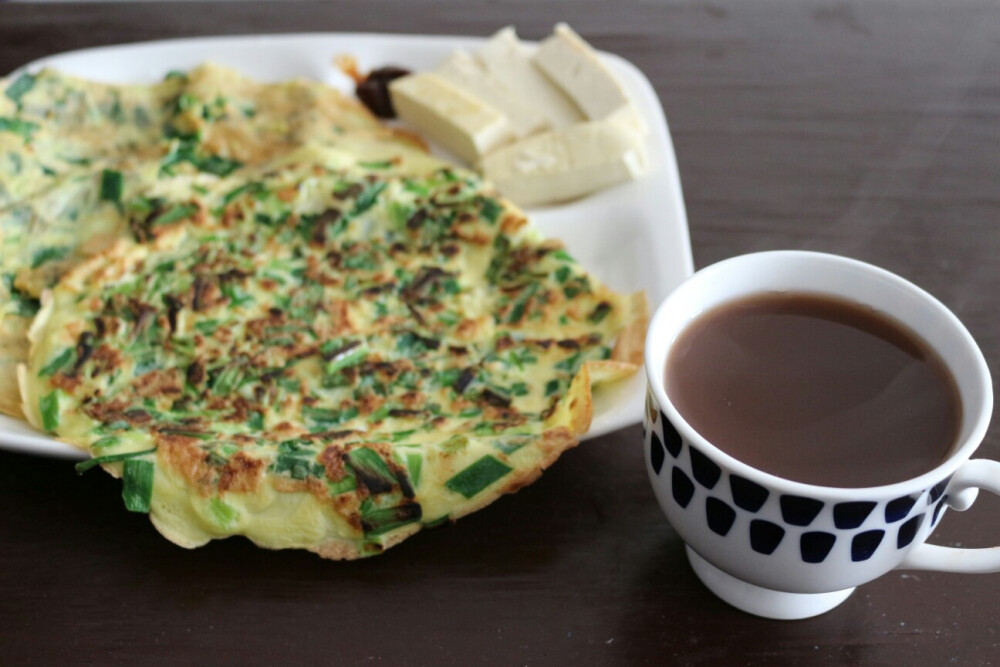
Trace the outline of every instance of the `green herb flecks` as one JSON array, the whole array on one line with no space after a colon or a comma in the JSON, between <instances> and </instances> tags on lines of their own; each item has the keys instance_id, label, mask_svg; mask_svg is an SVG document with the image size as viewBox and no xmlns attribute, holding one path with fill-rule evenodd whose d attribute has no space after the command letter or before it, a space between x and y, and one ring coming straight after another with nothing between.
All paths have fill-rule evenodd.
<instances>
[{"instance_id":1,"label":"green herb flecks","mask_svg":"<svg viewBox=\"0 0 1000 667\"><path fill-rule=\"evenodd\" d=\"M463 496L468 499L478 494L490 485L503 477L514 469L490 455L485 455L445 482L445 486L450 490Z\"/></svg>"}]
</instances>

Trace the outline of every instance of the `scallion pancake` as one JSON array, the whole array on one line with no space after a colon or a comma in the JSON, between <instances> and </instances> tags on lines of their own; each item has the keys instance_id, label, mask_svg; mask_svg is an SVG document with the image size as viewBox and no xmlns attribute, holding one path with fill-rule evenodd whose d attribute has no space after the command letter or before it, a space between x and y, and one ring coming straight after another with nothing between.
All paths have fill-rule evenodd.
<instances>
[{"instance_id":1,"label":"scallion pancake","mask_svg":"<svg viewBox=\"0 0 1000 667\"><path fill-rule=\"evenodd\" d=\"M640 361L646 312L643 298L614 293L585 271L556 242L542 238L517 209L471 172L440 168L424 176L393 173L391 163L343 161L338 166L296 162L229 187L191 193L181 219L142 243L124 240L72 270L48 293L30 331L31 353L20 375L25 412L32 424L91 452L94 461L123 480L126 506L146 512L163 535L187 548L230 535L244 535L265 548L307 548L331 559L374 555L425 527L456 519L530 483L587 430L591 416L591 384L633 373ZM142 206L125 200L127 211Z\"/></svg>"}]
</instances>

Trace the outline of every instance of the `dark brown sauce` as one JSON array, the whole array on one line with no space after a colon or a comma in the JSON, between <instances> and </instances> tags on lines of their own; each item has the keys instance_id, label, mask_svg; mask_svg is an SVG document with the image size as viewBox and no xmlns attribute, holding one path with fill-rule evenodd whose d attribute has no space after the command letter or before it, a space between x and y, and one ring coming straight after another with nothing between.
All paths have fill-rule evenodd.
<instances>
[{"instance_id":1,"label":"dark brown sauce","mask_svg":"<svg viewBox=\"0 0 1000 667\"><path fill-rule=\"evenodd\" d=\"M804 293L767 293L730 302L700 315L680 335L670 351L665 370L666 392L684 419L713 445L744 463L787 479L826 486L859 487L882 485L911 478L935 468L955 446L962 417L957 385L939 356L921 338L897 322L869 308L837 298Z\"/></svg>"}]
</instances>

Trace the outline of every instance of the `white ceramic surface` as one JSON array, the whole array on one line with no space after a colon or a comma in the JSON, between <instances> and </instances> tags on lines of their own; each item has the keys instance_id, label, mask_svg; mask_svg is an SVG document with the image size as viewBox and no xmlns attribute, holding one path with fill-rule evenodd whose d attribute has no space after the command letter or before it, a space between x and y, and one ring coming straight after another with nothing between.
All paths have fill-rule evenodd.
<instances>
[{"instance_id":1,"label":"white ceramic surface","mask_svg":"<svg viewBox=\"0 0 1000 667\"><path fill-rule=\"evenodd\" d=\"M692 566L708 587L728 602L751 613L774 618L801 618L824 612L844 600L853 588L898 567L958 572L1000 572L1000 549L954 549L923 544L949 507L962 510L970 506L979 487L1000 494L1000 462L970 459L986 432L993 406L992 385L986 362L970 334L945 306L916 286L882 269L843 257L800 251L775 251L735 257L704 269L678 287L655 311L646 337L645 362L650 383L644 422L646 458L651 483L661 507L690 550ZM664 387L664 369L669 350L681 331L700 313L734 299L757 293L783 291L809 292L836 295L872 307L912 329L939 352L957 381L963 414L957 447L949 457L929 472L903 482L868 488L832 488L793 482L753 468L719 450L697 433L671 403Z\"/></svg>"},{"instance_id":2,"label":"white ceramic surface","mask_svg":"<svg viewBox=\"0 0 1000 667\"><path fill-rule=\"evenodd\" d=\"M601 54L608 66L621 78L649 126L650 171L644 178L562 206L529 209L530 216L546 234L564 240L570 252L608 285L622 292L644 289L651 304L658 303L693 270L685 209L672 141L657 95L642 73L626 60L611 54ZM419 70L432 68L455 48L475 49L482 39L439 36L317 33L182 39L96 48L53 55L22 67L32 72L46 65L77 76L113 83L146 83L158 80L171 70L191 68L207 60L229 66L259 80L278 81L297 76L325 82L351 94L352 82L332 65L337 54L355 55L362 70L392 64ZM642 374L596 391L594 419L587 439L639 422L645 379ZM82 452L38 433L22 421L0 416L0 448L57 457L83 458Z\"/></svg>"}]
</instances>

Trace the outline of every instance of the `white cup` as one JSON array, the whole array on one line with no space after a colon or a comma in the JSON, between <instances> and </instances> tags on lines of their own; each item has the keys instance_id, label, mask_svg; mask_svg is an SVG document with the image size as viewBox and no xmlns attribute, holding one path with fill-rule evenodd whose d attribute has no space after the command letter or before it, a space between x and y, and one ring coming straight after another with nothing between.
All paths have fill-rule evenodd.
<instances>
[{"instance_id":1,"label":"white cup","mask_svg":"<svg viewBox=\"0 0 1000 667\"><path fill-rule=\"evenodd\" d=\"M728 603L753 614L778 619L804 618L828 611L845 600L856 587L897 568L979 573L1000 571L1000 547L980 549L945 548L924 543L948 507L963 511L973 503L980 488L1000 494L1000 463L985 459L969 460L985 435L993 405L991 378L983 355L966 329L948 309L922 289L880 268L847 258L805 251L772 251L736 257L702 269L675 289L656 310L649 327L645 347L645 365L649 384L643 422L647 469L659 504L684 542L694 571L707 587ZM871 488L834 488L791 481L750 466L719 450L693 429L670 401L663 382L668 353L680 333L702 312L735 299L761 293L790 291L834 295L871 307L912 329L937 351L957 381L962 412L958 444L944 461L928 472L905 481Z\"/></svg>"}]
</instances>

